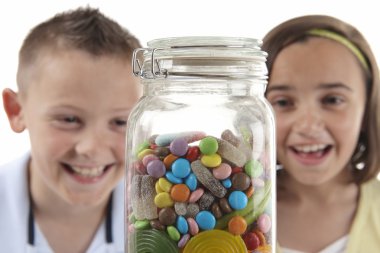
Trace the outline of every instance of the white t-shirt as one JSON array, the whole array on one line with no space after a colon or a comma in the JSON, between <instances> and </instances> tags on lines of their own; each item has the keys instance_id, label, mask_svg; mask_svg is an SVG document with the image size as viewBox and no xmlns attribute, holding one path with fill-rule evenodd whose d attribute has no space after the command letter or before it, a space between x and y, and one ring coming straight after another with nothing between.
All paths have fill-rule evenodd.
<instances>
[{"instance_id":1,"label":"white t-shirt","mask_svg":"<svg viewBox=\"0 0 380 253\"><path fill-rule=\"evenodd\" d=\"M0 251L10 253L21 253L25 252L30 253L53 253L47 241L35 223L35 243L34 247L28 244L28 225L29 204L27 174L27 164L31 155L27 154L18 159L9 163L5 164L0 167ZM113 244L107 244L105 237L105 221L99 228L86 253L124 253L124 185L121 181L114 190L112 208L112 228Z\"/></svg>"}]
</instances>

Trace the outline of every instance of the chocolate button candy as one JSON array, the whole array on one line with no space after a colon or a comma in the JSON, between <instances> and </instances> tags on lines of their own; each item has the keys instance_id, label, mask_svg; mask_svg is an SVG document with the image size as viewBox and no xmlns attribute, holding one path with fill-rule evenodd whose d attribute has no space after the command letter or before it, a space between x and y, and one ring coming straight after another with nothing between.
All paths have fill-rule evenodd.
<instances>
[{"instance_id":1,"label":"chocolate button candy","mask_svg":"<svg viewBox=\"0 0 380 253\"><path fill-rule=\"evenodd\" d=\"M232 187L236 190L242 191L246 190L250 186L251 180L249 176L247 174L243 173L237 173L232 176Z\"/></svg>"},{"instance_id":2,"label":"chocolate button candy","mask_svg":"<svg viewBox=\"0 0 380 253\"><path fill-rule=\"evenodd\" d=\"M177 215L176 215L175 211L171 208L164 208L160 210L159 215L159 219L160 223L167 226L170 225L174 224L176 220Z\"/></svg>"}]
</instances>

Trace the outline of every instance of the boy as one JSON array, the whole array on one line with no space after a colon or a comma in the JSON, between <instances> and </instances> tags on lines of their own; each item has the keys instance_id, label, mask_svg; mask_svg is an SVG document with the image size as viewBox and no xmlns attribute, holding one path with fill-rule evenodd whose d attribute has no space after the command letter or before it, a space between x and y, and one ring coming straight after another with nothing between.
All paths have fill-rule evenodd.
<instances>
[{"instance_id":1,"label":"boy","mask_svg":"<svg viewBox=\"0 0 380 253\"><path fill-rule=\"evenodd\" d=\"M37 252L73 253L94 252L124 252L124 239L123 186L126 122L130 111L141 95L138 79L133 76L131 68L131 61L133 50L140 47L139 41L124 28L95 9L87 7L61 13L35 27L26 38L20 50L17 78L18 93L6 88L3 92L4 109L7 114L11 128L18 133L28 129L31 143L31 153L17 161L8 164L0 170L0 239L1 251L6 252L23 252L27 249Z\"/></svg>"}]
</instances>

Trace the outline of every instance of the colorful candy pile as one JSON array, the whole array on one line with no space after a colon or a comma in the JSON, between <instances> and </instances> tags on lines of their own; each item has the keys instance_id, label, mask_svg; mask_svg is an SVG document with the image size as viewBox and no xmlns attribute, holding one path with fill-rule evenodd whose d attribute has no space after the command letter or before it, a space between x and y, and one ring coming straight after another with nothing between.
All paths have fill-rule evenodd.
<instances>
[{"instance_id":1,"label":"colorful candy pile","mask_svg":"<svg viewBox=\"0 0 380 253\"><path fill-rule=\"evenodd\" d=\"M260 161L252 158L252 145L236 137L229 129L222 133L220 138L209 136L202 132L188 132L157 135L153 136L139 147L136 155L137 159L132 172L128 195L131 206L128 234L128 242L129 252L150 252L161 253L180 252L189 253L206 252L210 249L231 253L256 252L271 252L272 244L270 236L271 224L271 216L266 213L270 208L271 182L267 172Z\"/></svg>"}]
</instances>

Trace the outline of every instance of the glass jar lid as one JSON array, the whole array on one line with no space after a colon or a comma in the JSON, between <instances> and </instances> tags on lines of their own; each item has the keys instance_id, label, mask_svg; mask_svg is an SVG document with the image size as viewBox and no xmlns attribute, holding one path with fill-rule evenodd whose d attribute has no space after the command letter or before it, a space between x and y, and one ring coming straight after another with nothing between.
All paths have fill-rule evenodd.
<instances>
[{"instance_id":1,"label":"glass jar lid","mask_svg":"<svg viewBox=\"0 0 380 253\"><path fill-rule=\"evenodd\" d=\"M185 77L214 78L252 78L267 79L267 71L265 63L267 55L268 54L260 49L261 41L253 38L233 37L199 36L193 36L191 37L172 37L152 40L148 42L148 47L135 50L133 60L133 70L135 74L147 79L158 78L176 78Z\"/></svg>"}]
</instances>

